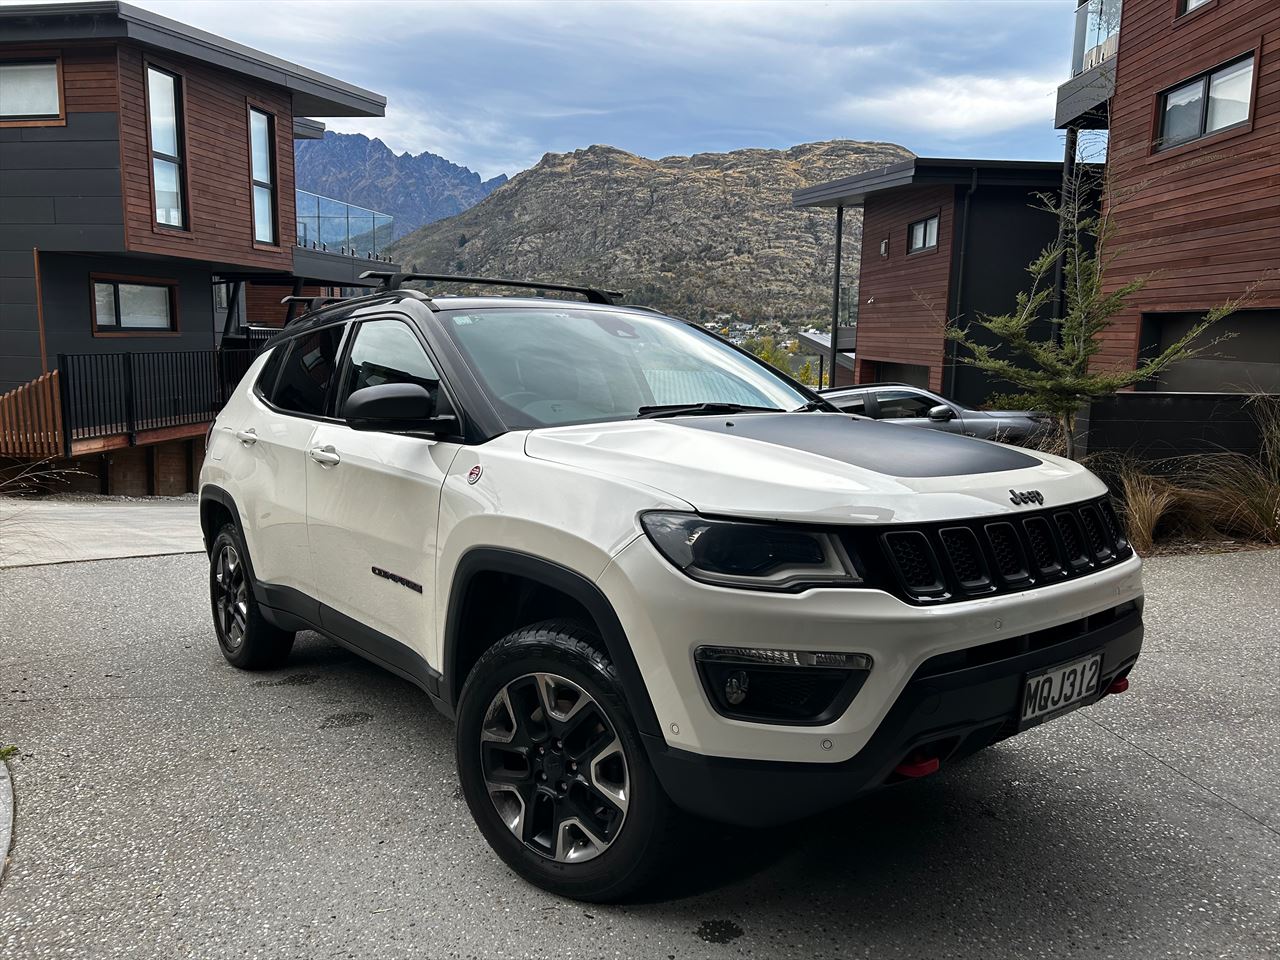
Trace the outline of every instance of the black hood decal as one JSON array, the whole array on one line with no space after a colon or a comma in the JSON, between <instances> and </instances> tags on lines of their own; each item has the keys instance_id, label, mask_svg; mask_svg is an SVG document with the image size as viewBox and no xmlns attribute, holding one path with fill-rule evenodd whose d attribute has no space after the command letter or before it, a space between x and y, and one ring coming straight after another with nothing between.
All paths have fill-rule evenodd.
<instances>
[{"instance_id":1,"label":"black hood decal","mask_svg":"<svg viewBox=\"0 0 1280 960\"><path fill-rule=\"evenodd\" d=\"M939 477L1008 471L1038 466L1042 461L1016 449L935 430L823 413L783 413L779 414L745 414L732 416L671 418L662 422L675 426L729 434L800 450L889 476L907 478Z\"/></svg>"}]
</instances>

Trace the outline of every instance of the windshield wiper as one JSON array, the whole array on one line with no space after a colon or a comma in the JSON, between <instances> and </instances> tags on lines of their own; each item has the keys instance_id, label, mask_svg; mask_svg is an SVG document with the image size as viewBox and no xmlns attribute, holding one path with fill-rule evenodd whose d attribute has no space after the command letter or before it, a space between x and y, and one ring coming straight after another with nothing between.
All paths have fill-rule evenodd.
<instances>
[{"instance_id":1,"label":"windshield wiper","mask_svg":"<svg viewBox=\"0 0 1280 960\"><path fill-rule=\"evenodd\" d=\"M811 400L789 412L812 412L820 410L828 411L832 408L826 400Z\"/></svg>"},{"instance_id":2,"label":"windshield wiper","mask_svg":"<svg viewBox=\"0 0 1280 960\"><path fill-rule=\"evenodd\" d=\"M783 412L781 408L773 407L744 405L735 403L707 402L705 403L654 405L640 407L637 411L636 419L708 414L713 415L750 411Z\"/></svg>"}]
</instances>

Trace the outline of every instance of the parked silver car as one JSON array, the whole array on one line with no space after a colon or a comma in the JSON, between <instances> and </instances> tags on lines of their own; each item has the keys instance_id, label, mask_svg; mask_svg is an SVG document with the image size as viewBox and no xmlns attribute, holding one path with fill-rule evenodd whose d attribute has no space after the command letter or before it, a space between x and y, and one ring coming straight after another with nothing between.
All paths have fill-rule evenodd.
<instances>
[{"instance_id":1,"label":"parked silver car","mask_svg":"<svg viewBox=\"0 0 1280 960\"><path fill-rule=\"evenodd\" d=\"M989 411L970 408L921 388L901 383L872 383L820 391L824 398L843 411L875 419L894 420L906 425L924 427L986 439L1000 440L1016 444L1026 444L1044 431L1051 422L1045 414L1026 411Z\"/></svg>"}]
</instances>

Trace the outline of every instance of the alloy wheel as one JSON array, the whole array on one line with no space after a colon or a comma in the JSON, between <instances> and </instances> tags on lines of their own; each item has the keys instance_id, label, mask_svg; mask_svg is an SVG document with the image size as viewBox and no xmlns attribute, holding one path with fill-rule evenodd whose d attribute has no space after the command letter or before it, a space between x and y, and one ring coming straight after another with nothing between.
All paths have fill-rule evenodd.
<instances>
[{"instance_id":1,"label":"alloy wheel","mask_svg":"<svg viewBox=\"0 0 1280 960\"><path fill-rule=\"evenodd\" d=\"M214 574L214 607L221 639L228 650L235 651L243 644L247 627L248 608L247 603L247 582L238 552L233 545L226 543L221 548L215 561Z\"/></svg>"},{"instance_id":2,"label":"alloy wheel","mask_svg":"<svg viewBox=\"0 0 1280 960\"><path fill-rule=\"evenodd\" d=\"M481 762L489 796L500 818L522 843L543 856L561 862L580 863L601 855L617 838L625 820L630 796L628 766L618 733L599 703L579 685L553 673L531 673L514 679L497 692L486 711L481 732Z\"/></svg>"}]
</instances>

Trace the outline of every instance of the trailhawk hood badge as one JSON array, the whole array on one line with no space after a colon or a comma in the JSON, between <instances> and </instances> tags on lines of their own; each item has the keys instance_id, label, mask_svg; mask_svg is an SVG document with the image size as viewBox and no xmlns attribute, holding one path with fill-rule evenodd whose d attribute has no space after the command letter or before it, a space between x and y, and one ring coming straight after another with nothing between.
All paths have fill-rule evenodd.
<instances>
[{"instance_id":1,"label":"trailhawk hood badge","mask_svg":"<svg viewBox=\"0 0 1280 960\"><path fill-rule=\"evenodd\" d=\"M1021 492L1010 489L1010 501L1014 504L1026 504L1035 503L1039 505L1044 505L1044 496L1040 491L1036 490L1021 491Z\"/></svg>"}]
</instances>

